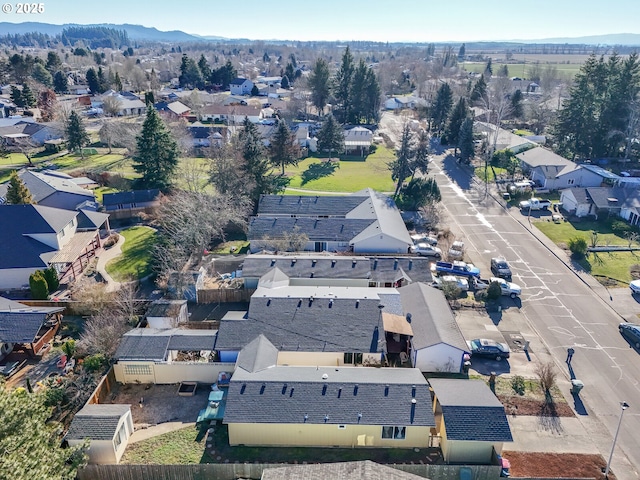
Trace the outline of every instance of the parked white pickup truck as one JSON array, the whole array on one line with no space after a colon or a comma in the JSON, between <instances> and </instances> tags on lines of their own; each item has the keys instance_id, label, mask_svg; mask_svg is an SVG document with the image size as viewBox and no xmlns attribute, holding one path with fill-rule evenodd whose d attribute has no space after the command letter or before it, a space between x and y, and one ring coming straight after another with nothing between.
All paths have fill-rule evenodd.
<instances>
[{"instance_id":1,"label":"parked white pickup truck","mask_svg":"<svg viewBox=\"0 0 640 480\"><path fill-rule=\"evenodd\" d=\"M535 198L531 198L531 199L519 202L520 209L527 210L539 210L548 209L551 205L551 201L547 200Z\"/></svg>"}]
</instances>

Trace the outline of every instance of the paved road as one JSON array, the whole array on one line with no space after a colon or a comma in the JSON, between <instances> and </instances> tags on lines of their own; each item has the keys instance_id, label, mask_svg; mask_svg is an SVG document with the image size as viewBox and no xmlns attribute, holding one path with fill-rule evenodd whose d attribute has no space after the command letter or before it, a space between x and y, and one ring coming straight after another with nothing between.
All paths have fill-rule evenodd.
<instances>
[{"instance_id":1,"label":"paved road","mask_svg":"<svg viewBox=\"0 0 640 480\"><path fill-rule=\"evenodd\" d=\"M572 374L586 384L580 396L584 403L585 424L592 430L594 417L598 419L601 429L593 434L604 435L600 451L607 460L620 414L619 401L627 401L632 406L625 413L614 456L613 468L619 479L640 479L640 356L619 334L617 326L623 319L612 307L614 297L589 276L574 272L565 254L547 241L541 234L535 235L535 227L529 227L528 218L513 209L506 209L492 196L486 195L484 185L474 183L466 171L461 170L452 157L436 155L431 171L438 181L452 230L463 236L470 259L485 272L489 272L489 261L492 256L503 255L509 262L514 273L513 282L523 287L521 303L512 306L519 308L531 331L536 333L561 372L566 373L566 384ZM565 363L566 352L570 346L576 350L570 370ZM496 327L501 328L499 318Z\"/></svg>"}]
</instances>

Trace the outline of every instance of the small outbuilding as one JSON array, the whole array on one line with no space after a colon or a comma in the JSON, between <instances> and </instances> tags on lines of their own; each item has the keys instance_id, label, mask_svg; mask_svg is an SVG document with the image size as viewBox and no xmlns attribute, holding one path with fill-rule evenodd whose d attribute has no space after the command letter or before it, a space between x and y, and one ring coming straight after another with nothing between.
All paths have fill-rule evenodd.
<instances>
[{"instance_id":1,"label":"small outbuilding","mask_svg":"<svg viewBox=\"0 0 640 480\"><path fill-rule=\"evenodd\" d=\"M89 463L96 464L118 464L126 448L128 441L134 430L130 405L116 404L88 404L76 414L65 437L70 446L82 445L87 438L90 442L88 451Z\"/></svg>"}]
</instances>

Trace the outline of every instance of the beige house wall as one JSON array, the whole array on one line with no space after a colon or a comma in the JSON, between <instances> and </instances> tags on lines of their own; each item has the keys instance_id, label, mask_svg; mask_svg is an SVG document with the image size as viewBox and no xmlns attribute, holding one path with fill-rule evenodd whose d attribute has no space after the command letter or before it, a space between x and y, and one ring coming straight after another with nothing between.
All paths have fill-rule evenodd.
<instances>
[{"instance_id":1,"label":"beige house wall","mask_svg":"<svg viewBox=\"0 0 640 480\"><path fill-rule=\"evenodd\" d=\"M156 364L152 362L131 362L119 362L113 366L114 370L116 381L123 383L135 383L172 384L184 381L191 381L211 384L216 382L218 378L218 374L223 371L232 372L235 368L235 364L231 363L188 363ZM135 368L127 368L128 365ZM145 370L149 372L148 375Z\"/></svg>"},{"instance_id":2,"label":"beige house wall","mask_svg":"<svg viewBox=\"0 0 640 480\"><path fill-rule=\"evenodd\" d=\"M429 443L430 427L407 426L405 439L401 440L387 439L382 439L382 426L372 425L346 425L342 426L335 424L237 424L233 423L228 425L230 445L290 446L345 447L421 448L428 447Z\"/></svg>"},{"instance_id":3,"label":"beige house wall","mask_svg":"<svg viewBox=\"0 0 640 480\"><path fill-rule=\"evenodd\" d=\"M116 453L114 449L114 445L112 440L91 440L89 448L87 452L88 456L88 463L95 464L117 464L119 459L116 458ZM70 446L83 445L84 440L70 440L68 442Z\"/></svg>"},{"instance_id":4,"label":"beige house wall","mask_svg":"<svg viewBox=\"0 0 640 480\"><path fill-rule=\"evenodd\" d=\"M489 442L469 441L449 440L445 443L441 444L444 458L446 463L484 464L490 464L494 447L493 443ZM495 449L499 453L502 449L502 442L495 444L500 447Z\"/></svg>"},{"instance_id":5,"label":"beige house wall","mask_svg":"<svg viewBox=\"0 0 640 480\"><path fill-rule=\"evenodd\" d=\"M278 353L277 365L302 366L320 366L331 367L344 366L344 353L336 352L292 352L282 351ZM363 363L374 364L379 364L382 358L380 353L372 354L366 352L363 356Z\"/></svg>"}]
</instances>

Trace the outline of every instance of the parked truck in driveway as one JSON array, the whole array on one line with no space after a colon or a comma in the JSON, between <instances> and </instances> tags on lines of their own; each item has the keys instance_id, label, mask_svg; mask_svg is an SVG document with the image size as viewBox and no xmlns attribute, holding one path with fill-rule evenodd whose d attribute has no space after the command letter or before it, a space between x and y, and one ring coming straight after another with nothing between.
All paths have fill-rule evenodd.
<instances>
[{"instance_id":1,"label":"parked truck in driveway","mask_svg":"<svg viewBox=\"0 0 640 480\"><path fill-rule=\"evenodd\" d=\"M527 210L539 210L548 209L551 205L551 201L537 198L532 198L521 202L519 204L520 209Z\"/></svg>"}]
</instances>

